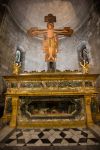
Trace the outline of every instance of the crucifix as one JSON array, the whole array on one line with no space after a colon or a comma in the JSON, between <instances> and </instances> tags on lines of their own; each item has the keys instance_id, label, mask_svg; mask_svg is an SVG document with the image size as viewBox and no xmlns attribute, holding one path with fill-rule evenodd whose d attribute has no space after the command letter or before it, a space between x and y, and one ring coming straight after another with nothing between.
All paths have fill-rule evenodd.
<instances>
[{"instance_id":1,"label":"crucifix","mask_svg":"<svg viewBox=\"0 0 100 150\"><path fill-rule=\"evenodd\" d=\"M41 35L42 34L44 38L43 43L43 49L45 53L45 61L51 63L51 64L55 62L56 62L58 50L58 42L59 36L71 36L73 34L73 30L69 27L65 27L62 29L54 29L54 22L56 22L56 16L51 15L53 14L47 14L49 15L44 17L44 21L47 22L47 29L41 29L35 28L33 27L28 30L28 34L31 36Z\"/></svg>"}]
</instances>

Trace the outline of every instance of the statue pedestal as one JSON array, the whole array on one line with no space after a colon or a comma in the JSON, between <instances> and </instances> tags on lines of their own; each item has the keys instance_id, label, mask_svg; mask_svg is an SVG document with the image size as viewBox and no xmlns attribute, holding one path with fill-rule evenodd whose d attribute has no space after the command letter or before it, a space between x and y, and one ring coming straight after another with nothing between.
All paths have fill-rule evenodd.
<instances>
[{"instance_id":1,"label":"statue pedestal","mask_svg":"<svg viewBox=\"0 0 100 150\"><path fill-rule=\"evenodd\" d=\"M14 75L18 75L20 73L21 65L15 63L13 66L13 73Z\"/></svg>"}]
</instances>

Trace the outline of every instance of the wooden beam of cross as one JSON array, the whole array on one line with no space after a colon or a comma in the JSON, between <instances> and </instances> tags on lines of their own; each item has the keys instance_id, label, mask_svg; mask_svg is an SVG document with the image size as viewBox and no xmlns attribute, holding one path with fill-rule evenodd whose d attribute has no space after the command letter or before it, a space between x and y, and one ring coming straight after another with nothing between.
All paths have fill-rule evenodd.
<instances>
[{"instance_id":1,"label":"wooden beam of cross","mask_svg":"<svg viewBox=\"0 0 100 150\"><path fill-rule=\"evenodd\" d=\"M48 14L48 16L45 16L44 19L45 22L52 23L56 22L56 16L51 15L53 14Z\"/></svg>"}]
</instances>

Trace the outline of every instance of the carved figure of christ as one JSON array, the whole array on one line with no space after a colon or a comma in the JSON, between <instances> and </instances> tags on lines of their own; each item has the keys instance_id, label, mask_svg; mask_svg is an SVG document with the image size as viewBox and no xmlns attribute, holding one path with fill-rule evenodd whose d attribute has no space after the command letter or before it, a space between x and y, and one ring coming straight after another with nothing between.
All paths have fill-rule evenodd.
<instances>
[{"instance_id":1,"label":"carved figure of christ","mask_svg":"<svg viewBox=\"0 0 100 150\"><path fill-rule=\"evenodd\" d=\"M28 30L28 34L31 36L35 36L38 35L43 34L44 38L43 43L43 49L45 53L45 61L48 62L55 62L56 60L58 49L58 35L65 36L71 36L73 32L73 30L69 27L65 27L62 29L54 29L54 24L50 22L48 22L47 25L47 29L41 29L35 28L37 29L33 28L32 28Z\"/></svg>"}]
</instances>

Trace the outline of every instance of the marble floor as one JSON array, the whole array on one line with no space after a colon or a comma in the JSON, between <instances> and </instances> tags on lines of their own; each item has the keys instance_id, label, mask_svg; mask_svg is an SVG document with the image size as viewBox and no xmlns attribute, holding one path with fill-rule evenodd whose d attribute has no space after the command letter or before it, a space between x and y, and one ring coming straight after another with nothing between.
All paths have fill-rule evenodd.
<instances>
[{"instance_id":1,"label":"marble floor","mask_svg":"<svg viewBox=\"0 0 100 150\"><path fill-rule=\"evenodd\" d=\"M75 148L75 147L80 146L86 147L87 146L96 146L100 148L100 142L98 138L89 130L86 128L39 128L34 128L30 129L15 129L6 136L0 143L8 147L19 146L22 147L32 147L36 149L37 146L37 148L40 147L56 147L54 148L58 147L57 150L59 150L59 148L63 147L63 150L66 146L70 148L71 148L71 146ZM6 148L8 149L10 148Z\"/></svg>"}]
</instances>

